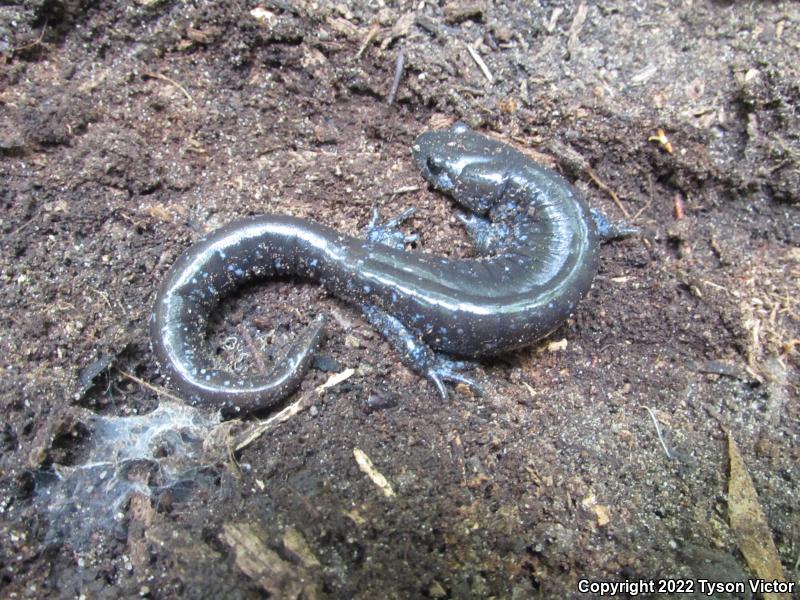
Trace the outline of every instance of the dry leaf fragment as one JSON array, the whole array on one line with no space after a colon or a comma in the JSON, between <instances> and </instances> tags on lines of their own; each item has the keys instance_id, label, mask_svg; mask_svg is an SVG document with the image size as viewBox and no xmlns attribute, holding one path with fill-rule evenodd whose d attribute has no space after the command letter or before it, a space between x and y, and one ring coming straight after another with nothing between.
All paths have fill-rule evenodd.
<instances>
[{"instance_id":1,"label":"dry leaf fragment","mask_svg":"<svg viewBox=\"0 0 800 600\"><path fill-rule=\"evenodd\" d=\"M359 512L356 508L349 511L343 512L344 516L348 517L354 523L358 526L363 526L367 521Z\"/></svg>"},{"instance_id":2,"label":"dry leaf fragment","mask_svg":"<svg viewBox=\"0 0 800 600\"><path fill-rule=\"evenodd\" d=\"M768 525L751 478L734 439L729 432L728 443L730 467L728 498L728 509L730 525L742 553L750 569L758 578L769 581L775 580L786 581L781 563ZM764 600L790 599L789 594L771 593L763 593Z\"/></svg>"},{"instance_id":3,"label":"dry leaf fragment","mask_svg":"<svg viewBox=\"0 0 800 600\"><path fill-rule=\"evenodd\" d=\"M189 41L199 44L205 45L214 41L214 39L220 32L219 28L215 27L210 27L203 29L196 29L189 26L186 30L186 36Z\"/></svg>"},{"instance_id":4,"label":"dry leaf fragment","mask_svg":"<svg viewBox=\"0 0 800 600\"><path fill-rule=\"evenodd\" d=\"M512 114L518 109L519 103L516 98L511 97L500 100L498 103L498 109L502 112Z\"/></svg>"},{"instance_id":5,"label":"dry leaf fragment","mask_svg":"<svg viewBox=\"0 0 800 600\"><path fill-rule=\"evenodd\" d=\"M667 136L665 131L659 128L655 135L648 137L648 141L653 141L658 143L667 153L671 154L673 153L673 149L672 145Z\"/></svg>"},{"instance_id":6,"label":"dry leaf fragment","mask_svg":"<svg viewBox=\"0 0 800 600\"><path fill-rule=\"evenodd\" d=\"M380 46L381 50L385 50L390 45L397 39L407 36L415 22L416 13L412 12L409 12L399 17L386 37L382 41Z\"/></svg>"},{"instance_id":7,"label":"dry leaf fragment","mask_svg":"<svg viewBox=\"0 0 800 600\"><path fill-rule=\"evenodd\" d=\"M606 525L610 522L610 510L607 505L599 504L597 501L596 495L591 491L581 502L582 507L586 510L594 513L596 517L598 526L602 527Z\"/></svg>"},{"instance_id":8,"label":"dry leaf fragment","mask_svg":"<svg viewBox=\"0 0 800 600\"><path fill-rule=\"evenodd\" d=\"M250 11L250 15L255 19L261 23L271 24L275 21L276 17L275 13L272 12L261 6L258 6Z\"/></svg>"},{"instance_id":9,"label":"dry leaf fragment","mask_svg":"<svg viewBox=\"0 0 800 600\"><path fill-rule=\"evenodd\" d=\"M439 582L434 580L429 587L428 591L428 595L433 598L447 598L447 592Z\"/></svg>"},{"instance_id":10,"label":"dry leaf fragment","mask_svg":"<svg viewBox=\"0 0 800 600\"><path fill-rule=\"evenodd\" d=\"M596 516L598 526L602 527L606 525L610 522L610 511L608 506L598 504L592 509Z\"/></svg>"},{"instance_id":11,"label":"dry leaf fragment","mask_svg":"<svg viewBox=\"0 0 800 600\"><path fill-rule=\"evenodd\" d=\"M282 540L285 549L301 562L307 568L320 566L320 562L311 549L308 543L300 532L292 526L285 530Z\"/></svg>"},{"instance_id":12,"label":"dry leaf fragment","mask_svg":"<svg viewBox=\"0 0 800 600\"><path fill-rule=\"evenodd\" d=\"M549 341L545 344L541 345L536 348L536 353L539 354L546 352L550 352L552 353L565 351L568 345L568 341L564 338L560 340Z\"/></svg>"},{"instance_id":13,"label":"dry leaf fragment","mask_svg":"<svg viewBox=\"0 0 800 600\"><path fill-rule=\"evenodd\" d=\"M157 204L148 208L147 211L151 217L159 219L163 221L168 222L172 219L171 214L168 209L161 204Z\"/></svg>"}]
</instances>

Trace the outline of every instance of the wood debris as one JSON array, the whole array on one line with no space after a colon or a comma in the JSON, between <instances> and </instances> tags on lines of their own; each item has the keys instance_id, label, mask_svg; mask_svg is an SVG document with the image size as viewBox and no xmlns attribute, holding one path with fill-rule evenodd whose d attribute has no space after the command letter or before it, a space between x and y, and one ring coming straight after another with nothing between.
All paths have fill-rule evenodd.
<instances>
[{"instance_id":1,"label":"wood debris","mask_svg":"<svg viewBox=\"0 0 800 600\"><path fill-rule=\"evenodd\" d=\"M374 484L381 490L385 497L390 498L396 495L391 485L383 474L380 473L374 466L370 458L363 451L358 448L354 448L353 453L360 470L371 479Z\"/></svg>"},{"instance_id":2,"label":"wood debris","mask_svg":"<svg viewBox=\"0 0 800 600\"><path fill-rule=\"evenodd\" d=\"M290 563L279 556L277 552L267 547L251 525L244 523L228 523L223 526L223 532L220 536L221 540L232 548L234 552L236 566L272 597L287 599L299 599L310 600L318 597L316 586L311 579L308 572L304 567Z\"/></svg>"},{"instance_id":3,"label":"wood debris","mask_svg":"<svg viewBox=\"0 0 800 600\"><path fill-rule=\"evenodd\" d=\"M729 521L740 550L753 574L760 579L771 581L786 581L778 553L756 491L733 436L728 433L728 446L730 466L728 498L728 511ZM765 600L790 599L790 594L766 593L762 595Z\"/></svg>"},{"instance_id":4,"label":"wood debris","mask_svg":"<svg viewBox=\"0 0 800 600\"><path fill-rule=\"evenodd\" d=\"M481 1L458 1L447 3L444 7L444 18L446 23L453 25L461 23L469 20L478 21L482 21L485 8L485 3Z\"/></svg>"},{"instance_id":5,"label":"wood debris","mask_svg":"<svg viewBox=\"0 0 800 600\"><path fill-rule=\"evenodd\" d=\"M574 55L579 43L579 35L585 23L586 17L588 13L588 7L586 3L582 3L578 7L569 30L568 47L569 56Z\"/></svg>"},{"instance_id":6,"label":"wood debris","mask_svg":"<svg viewBox=\"0 0 800 600\"><path fill-rule=\"evenodd\" d=\"M341 383L351 377L356 371L352 368L347 368L339 373L333 374L322 384L316 388L317 393L322 394L328 389L333 387Z\"/></svg>"}]
</instances>

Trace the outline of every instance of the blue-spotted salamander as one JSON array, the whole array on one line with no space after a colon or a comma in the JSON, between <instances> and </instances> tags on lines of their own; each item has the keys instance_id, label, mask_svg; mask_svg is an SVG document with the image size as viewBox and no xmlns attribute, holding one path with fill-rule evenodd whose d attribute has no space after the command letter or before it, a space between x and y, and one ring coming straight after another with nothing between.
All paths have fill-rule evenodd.
<instances>
[{"instance_id":1,"label":"blue-spotted salamander","mask_svg":"<svg viewBox=\"0 0 800 600\"><path fill-rule=\"evenodd\" d=\"M382 225L375 212L364 239L348 236L312 221L281 215L266 215L242 219L215 230L186 250L171 268L158 292L151 320L151 344L164 374L192 403L215 405L228 414L242 414L271 405L294 391L310 364L323 336L325 317L320 315L291 344L286 356L267 375L245 376L213 368L204 343L209 316L221 297L248 280L289 276L317 282L337 297L360 306L365 316L398 351L404 363L430 380L444 399L447 395L445 382L460 382L480 392L479 386L463 373L472 363L454 360L447 355L472 358L504 352L532 344L550 333L569 317L589 289L597 267L600 240L630 233L625 227L611 225L600 213L589 209L577 191L557 174L507 145L457 124L448 130L422 133L413 144L413 158L432 187L453 197L466 211L458 215L477 248L479 257L472 259L443 258L403 249L413 237L403 235L397 225L412 213L411 209Z\"/></svg>"}]
</instances>

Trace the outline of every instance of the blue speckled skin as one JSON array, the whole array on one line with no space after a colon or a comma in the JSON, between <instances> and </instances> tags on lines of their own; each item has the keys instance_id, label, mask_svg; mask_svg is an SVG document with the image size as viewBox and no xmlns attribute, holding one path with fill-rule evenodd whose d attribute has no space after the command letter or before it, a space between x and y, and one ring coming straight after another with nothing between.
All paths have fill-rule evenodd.
<instances>
[{"instance_id":1,"label":"blue speckled skin","mask_svg":"<svg viewBox=\"0 0 800 600\"><path fill-rule=\"evenodd\" d=\"M500 353L534 343L559 326L588 291L597 268L600 237L595 219L578 192L556 173L541 166L514 149L458 124L449 130L420 134L413 147L413 156L427 181L436 189L448 194L470 212L460 216L482 256L475 259L449 259L403 250L406 239L395 227L408 213L382 226L373 218L366 240L346 236L314 222L287 216L267 215L240 220L217 230L186 250L169 272L157 296L151 323L152 347L168 378L193 402L217 405L230 413L266 407L289 394L298 384L323 336L324 318L318 317L293 344L286 357L267 375L245 378L210 368L204 342L209 315L221 296L251 279L290 276L316 281L338 297L360 306L367 318L399 352L404 362L428 378L445 398L444 380L479 387L459 372L470 366L440 354L476 357Z\"/></svg>"}]
</instances>

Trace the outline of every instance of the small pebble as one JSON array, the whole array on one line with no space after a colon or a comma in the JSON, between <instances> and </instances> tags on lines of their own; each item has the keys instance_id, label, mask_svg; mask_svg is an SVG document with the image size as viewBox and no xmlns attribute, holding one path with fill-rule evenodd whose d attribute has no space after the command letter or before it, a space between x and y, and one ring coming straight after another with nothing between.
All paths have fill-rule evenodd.
<instances>
[{"instance_id":1,"label":"small pebble","mask_svg":"<svg viewBox=\"0 0 800 600\"><path fill-rule=\"evenodd\" d=\"M330 356L322 354L315 356L313 364L314 369L324 372L341 372L343 369L340 363Z\"/></svg>"},{"instance_id":2,"label":"small pebble","mask_svg":"<svg viewBox=\"0 0 800 600\"><path fill-rule=\"evenodd\" d=\"M370 393L366 401L366 407L368 412L372 412L392 408L399 404L399 394L385 390L377 390Z\"/></svg>"}]
</instances>

